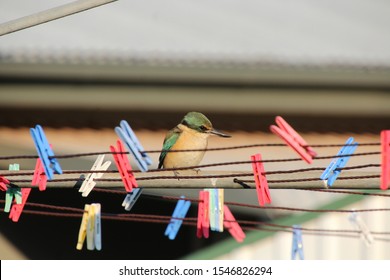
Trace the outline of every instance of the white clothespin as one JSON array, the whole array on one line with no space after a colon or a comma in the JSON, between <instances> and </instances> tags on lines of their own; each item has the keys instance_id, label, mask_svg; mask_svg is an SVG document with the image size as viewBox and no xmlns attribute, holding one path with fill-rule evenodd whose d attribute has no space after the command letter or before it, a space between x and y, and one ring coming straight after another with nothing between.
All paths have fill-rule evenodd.
<instances>
[{"instance_id":1,"label":"white clothespin","mask_svg":"<svg viewBox=\"0 0 390 280\"><path fill-rule=\"evenodd\" d=\"M360 235L361 237L364 241L367 246L369 246L373 244L374 240L374 238L370 231L368 227L358 214L356 212L352 212L349 216L349 221L353 224L355 228L361 232Z\"/></svg>"},{"instance_id":2,"label":"white clothespin","mask_svg":"<svg viewBox=\"0 0 390 280\"><path fill-rule=\"evenodd\" d=\"M216 189L216 183L218 179L216 178L211 178L211 182L214 189L206 189L209 193L209 205L210 225L210 229L214 231L223 232L224 209L224 190L222 189Z\"/></svg>"},{"instance_id":3,"label":"white clothespin","mask_svg":"<svg viewBox=\"0 0 390 280\"><path fill-rule=\"evenodd\" d=\"M88 174L81 186L78 192L82 192L82 197L87 197L92 190L96 183L94 180L100 178L105 174L103 173L98 173L93 171L104 171L108 169L111 164L111 161L106 161L103 165L104 155L99 155L92 167L91 172L92 170L92 172Z\"/></svg>"},{"instance_id":4,"label":"white clothespin","mask_svg":"<svg viewBox=\"0 0 390 280\"><path fill-rule=\"evenodd\" d=\"M102 247L101 234L101 204L99 203L95 203L97 204L93 204L95 208L95 225L94 238L95 248L100 251Z\"/></svg>"}]
</instances>

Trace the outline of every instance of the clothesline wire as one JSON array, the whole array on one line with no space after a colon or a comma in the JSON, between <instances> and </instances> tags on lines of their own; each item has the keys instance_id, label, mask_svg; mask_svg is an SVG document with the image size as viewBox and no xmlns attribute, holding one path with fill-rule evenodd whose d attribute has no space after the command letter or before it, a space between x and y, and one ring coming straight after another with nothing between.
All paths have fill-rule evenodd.
<instances>
[{"instance_id":1,"label":"clothesline wire","mask_svg":"<svg viewBox=\"0 0 390 280\"><path fill-rule=\"evenodd\" d=\"M322 167L313 167L311 168L305 168L286 170L282 170L268 171L261 174L265 175L285 174L305 172L314 171L322 171L325 169ZM65 170L62 174L78 174L101 173L118 173L118 170ZM363 165L359 165L347 167L340 169L334 169L337 170L346 170L361 169L373 167L380 167L380 164L365 164ZM2 176L12 177L13 176L24 176L33 175L35 172L5 172L0 174ZM231 165L233 162L226 162L224 163L217 163L204 165L194 166L190 169L192 170L196 167L199 168L216 166ZM171 168L167 169L151 169L145 173L156 173L166 171L179 171L184 169L182 168ZM253 173L231 174L222 175L229 177L234 177L251 176ZM136 173L140 173L140 170L131 170L131 172ZM261 162L259 161L244 161L246 163ZM143 177L145 178L140 178L140 180L148 180L150 177ZM241 164L244 162L238 161L237 164ZM177 175L173 177L175 178L181 177ZM153 178L158 178L154 176Z\"/></svg>"},{"instance_id":2,"label":"clothesline wire","mask_svg":"<svg viewBox=\"0 0 390 280\"><path fill-rule=\"evenodd\" d=\"M188 176L160 176L146 177L138 178L137 181L173 179L178 179L176 180L184 179L189 180L204 179L227 178L234 178L234 182L240 184L250 183L254 183L254 180L240 180L236 177L243 177L252 176L252 173L237 173L235 174L223 174L219 175L215 174L198 176L200 175ZM266 180L270 183L276 184L287 183L302 182L306 182L323 181L319 178L315 177L310 178L290 179L284 179ZM338 180L356 180L371 179L380 178L380 175L364 175L360 176L353 176L339 177ZM98 179L94 179L94 181L109 182L120 182L123 180L120 178L100 178ZM50 182L76 182L80 181L80 178L67 178L65 179L54 179ZM32 180L16 179L9 182L17 186L17 183L28 183ZM188 187L175 186L175 188L179 189L183 188L187 189Z\"/></svg>"},{"instance_id":3,"label":"clothesline wire","mask_svg":"<svg viewBox=\"0 0 390 280\"><path fill-rule=\"evenodd\" d=\"M169 222L173 217L164 215L140 214L122 214L102 213L102 217L109 219L123 219L143 221L154 220ZM69 214L69 217L81 217L85 210L77 208L71 207L67 207L35 203L28 202L27 205L29 206L42 208L51 209L59 211L68 211L73 213L52 212L42 211L36 211L49 215L52 214L56 215L57 214L65 216ZM261 226L288 229L292 230L293 228L287 225L283 225L267 222L259 221L239 220L235 220L240 224ZM343 230L327 229L320 229L306 228L304 227L300 230L310 232L322 232L345 233L361 233L357 230L349 230L341 229ZM197 222L197 217L189 217L185 218L173 218L179 220L193 222ZM385 235L389 235L390 232L379 232L373 231L372 234ZM235 222L233 221L224 219L225 222ZM35 211L37 210L23 210L26 211ZM347 211L350 212L358 212L356 211Z\"/></svg>"},{"instance_id":4,"label":"clothesline wire","mask_svg":"<svg viewBox=\"0 0 390 280\"><path fill-rule=\"evenodd\" d=\"M344 190L343 190L322 189L304 188L301 189L297 189L295 190L310 191L318 192L333 193L345 194L358 195L371 196L386 197L390 197L390 194L377 193L365 192L348 191Z\"/></svg>"},{"instance_id":5,"label":"clothesline wire","mask_svg":"<svg viewBox=\"0 0 390 280\"><path fill-rule=\"evenodd\" d=\"M141 151L141 154L150 153L173 152L182 152L213 151L217 151L230 150L250 148L259 147L280 147L287 146L284 144L273 144L269 143L267 144L255 144L243 145L224 147L211 148L201 149L192 149L170 150L149 150ZM55 158L59 159L64 158L70 158L91 156L102 155L125 154L129 154L129 152L119 152L104 151L100 152L91 152L83 153L65 154L55 155L48 158ZM14 155L12 156L1 156L0 160L23 159L35 159L39 157L36 155ZM354 146L357 144L322 144L318 145L310 145L310 147L315 148L337 147L348 146ZM380 143L362 143L358 146L376 146L380 145ZM317 159L321 159L321 157L317 157Z\"/></svg>"},{"instance_id":6,"label":"clothesline wire","mask_svg":"<svg viewBox=\"0 0 390 280\"><path fill-rule=\"evenodd\" d=\"M115 214L101 213L101 219L120 221L142 222L151 223L168 224L173 217L160 215L138 214ZM293 227L291 226L282 225L265 222L257 221L237 220L236 222L240 224L243 229L249 230L293 233ZM304 233L309 235L330 236L340 237L359 238L362 232L357 230L341 229L326 229L304 228L300 228ZM26 214L40 215L56 217L77 218L81 218L84 213L72 213L52 212L27 209L23 211ZM191 226L196 226L196 222L197 218L193 217L187 218L173 218L177 220L181 220L184 225ZM390 232L385 232L371 231L370 233L374 235L390 235ZM375 236L375 240L389 242L390 239L383 238L379 238ZM233 221L225 220L225 222L235 222ZM78 209L82 212L85 210ZM0 212L4 209L0 208ZM260 227L253 227L258 226Z\"/></svg>"},{"instance_id":7,"label":"clothesline wire","mask_svg":"<svg viewBox=\"0 0 390 280\"><path fill-rule=\"evenodd\" d=\"M384 194L382 190L381 193L362 192L354 191L339 190L323 189L302 188L296 188L293 190L307 191L311 191L335 193L346 194L356 195L373 196L386 197L390 197L390 194ZM101 188L94 188L93 191L102 192L121 195L126 195L127 193L126 191L116 190ZM143 196L150 196L152 197L157 195L155 195L147 194L143 194ZM181 199L178 197L171 197L175 199Z\"/></svg>"},{"instance_id":8,"label":"clothesline wire","mask_svg":"<svg viewBox=\"0 0 390 280\"><path fill-rule=\"evenodd\" d=\"M300 208L277 206L261 206L252 204L233 202L225 201L224 204L231 206L236 206L250 208L266 210L280 210L294 212L324 213L350 213L357 212L355 213L364 212L373 212L390 211L390 208L383 208L361 209L355 209L351 210L343 209L312 209ZM55 210L77 212L82 213L85 211L78 208L73 207L61 206L50 205L41 203L27 202L26 201L26 205L33 207L37 207L50 209ZM180 197L150 194L144 194L144 196L166 200L171 200L176 201L183 198ZM108 191L104 189L96 188L95 187L94 191L100 191L112 193L117 194L127 194L123 191L111 190ZM190 201L198 204L201 200L194 198L184 198L185 200ZM4 200L0 200L0 202L5 202Z\"/></svg>"}]
</instances>

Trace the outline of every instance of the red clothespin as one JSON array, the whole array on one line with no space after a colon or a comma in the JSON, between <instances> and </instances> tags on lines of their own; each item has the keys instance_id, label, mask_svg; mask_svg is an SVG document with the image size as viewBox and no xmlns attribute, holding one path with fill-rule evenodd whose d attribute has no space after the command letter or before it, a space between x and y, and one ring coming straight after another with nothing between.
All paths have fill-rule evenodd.
<instances>
[{"instance_id":1,"label":"red clothespin","mask_svg":"<svg viewBox=\"0 0 390 280\"><path fill-rule=\"evenodd\" d=\"M38 158L36 162L35 168L31 185L34 186L38 186L40 191L42 191L46 190L47 179L42 162L40 158Z\"/></svg>"},{"instance_id":2,"label":"red clothespin","mask_svg":"<svg viewBox=\"0 0 390 280\"><path fill-rule=\"evenodd\" d=\"M254 175L256 187L256 189L260 206L264 206L266 203L270 204L271 202L271 198L268 185L267 179L266 179L264 167L262 162L262 158L260 154L256 154L251 156L252 163L252 167Z\"/></svg>"},{"instance_id":3,"label":"red clothespin","mask_svg":"<svg viewBox=\"0 0 390 280\"><path fill-rule=\"evenodd\" d=\"M270 127L271 132L281 137L284 142L296 151L301 157L304 160L309 164L313 162L313 157L317 156L317 154L297 132L281 117L277 116L275 120L278 126L272 125Z\"/></svg>"},{"instance_id":4,"label":"red clothespin","mask_svg":"<svg viewBox=\"0 0 390 280\"><path fill-rule=\"evenodd\" d=\"M117 148L116 150L115 146L110 146L110 149L113 154L114 159L119 172L122 178L123 183L125 188L127 192L132 192L133 188L134 187L138 187L138 185L134 176L132 172L132 169L128 158L127 157L126 152L124 148L124 146L121 140L117 140Z\"/></svg>"},{"instance_id":5,"label":"red clothespin","mask_svg":"<svg viewBox=\"0 0 390 280\"><path fill-rule=\"evenodd\" d=\"M381 182L380 187L382 190L386 190L389 188L390 180L390 130L385 130L381 131L381 155L382 159L381 164Z\"/></svg>"},{"instance_id":6,"label":"red clothespin","mask_svg":"<svg viewBox=\"0 0 390 280\"><path fill-rule=\"evenodd\" d=\"M229 230L230 234L234 237L237 242L243 242L246 236L242 229L238 223L228 207L229 206L224 205L224 227Z\"/></svg>"},{"instance_id":7,"label":"red clothespin","mask_svg":"<svg viewBox=\"0 0 390 280\"><path fill-rule=\"evenodd\" d=\"M200 191L199 194L198 212L197 229L197 237L199 238L203 237L208 238L209 236L209 229L210 225L209 216L209 192L207 191Z\"/></svg>"},{"instance_id":8,"label":"red clothespin","mask_svg":"<svg viewBox=\"0 0 390 280\"><path fill-rule=\"evenodd\" d=\"M10 212L9 217L14 222L18 222L19 219L25 205L28 197L31 191L31 188L22 188L21 192L22 194L22 203L20 204L13 204L13 205Z\"/></svg>"},{"instance_id":9,"label":"red clothespin","mask_svg":"<svg viewBox=\"0 0 390 280\"><path fill-rule=\"evenodd\" d=\"M3 191L7 191L8 187L6 186L10 183L9 180L4 177L0 176L0 190Z\"/></svg>"}]
</instances>

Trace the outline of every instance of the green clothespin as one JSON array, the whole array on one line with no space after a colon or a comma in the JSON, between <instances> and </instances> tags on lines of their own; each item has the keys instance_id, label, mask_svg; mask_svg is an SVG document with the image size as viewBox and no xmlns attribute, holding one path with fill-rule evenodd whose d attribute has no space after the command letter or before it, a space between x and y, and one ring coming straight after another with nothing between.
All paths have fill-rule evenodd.
<instances>
[{"instance_id":1,"label":"green clothespin","mask_svg":"<svg viewBox=\"0 0 390 280\"><path fill-rule=\"evenodd\" d=\"M22 196L21 189L18 187L11 186L7 189L5 197L5 203L4 212L10 212L11 207L13 199L14 197L16 204L22 204ZM20 168L19 164L15 164L10 164L9 166L9 170L12 171L18 171L21 169Z\"/></svg>"}]
</instances>

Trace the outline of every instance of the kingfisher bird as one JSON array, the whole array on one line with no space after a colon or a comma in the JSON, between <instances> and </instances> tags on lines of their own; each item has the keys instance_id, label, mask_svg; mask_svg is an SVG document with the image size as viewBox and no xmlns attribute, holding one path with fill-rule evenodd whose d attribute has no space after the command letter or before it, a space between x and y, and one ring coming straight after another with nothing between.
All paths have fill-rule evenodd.
<instances>
[{"instance_id":1,"label":"kingfisher bird","mask_svg":"<svg viewBox=\"0 0 390 280\"><path fill-rule=\"evenodd\" d=\"M204 114L197 112L189 112L184 117L182 121L175 127L168 132L163 143L163 148L159 158L159 163L158 168L177 168L195 166L199 165L204 156L208 143L208 138L211 134L223 137L231 137L231 136L218 131L214 129L211 122ZM174 152L169 152L169 150L204 150L202 151Z\"/></svg>"}]
</instances>

